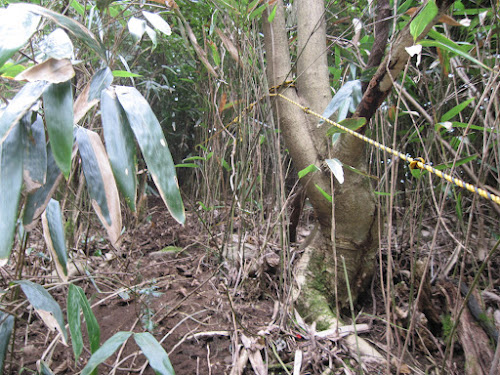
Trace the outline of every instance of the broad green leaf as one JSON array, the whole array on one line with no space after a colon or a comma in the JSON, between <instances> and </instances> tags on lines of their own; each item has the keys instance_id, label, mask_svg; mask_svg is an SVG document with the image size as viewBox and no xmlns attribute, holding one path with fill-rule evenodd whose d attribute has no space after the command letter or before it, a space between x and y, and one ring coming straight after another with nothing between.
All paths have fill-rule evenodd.
<instances>
[{"instance_id":1,"label":"broad green leaf","mask_svg":"<svg viewBox=\"0 0 500 375\"><path fill-rule=\"evenodd\" d=\"M154 337L148 332L143 333L135 333L134 338L137 344L141 349L143 353L148 360L151 367L155 370L156 374L163 375L176 375L167 354L163 348Z\"/></svg>"},{"instance_id":2,"label":"broad green leaf","mask_svg":"<svg viewBox=\"0 0 500 375\"><path fill-rule=\"evenodd\" d=\"M133 38L136 43L141 39L146 29L146 21L139 19L135 17L131 17L128 22L127 25L129 31Z\"/></svg>"},{"instance_id":3,"label":"broad green leaf","mask_svg":"<svg viewBox=\"0 0 500 375\"><path fill-rule=\"evenodd\" d=\"M412 176L418 179L422 177L422 175L426 174L428 172L425 170L423 170L415 168L416 169L410 169Z\"/></svg>"},{"instance_id":4,"label":"broad green leaf","mask_svg":"<svg viewBox=\"0 0 500 375\"><path fill-rule=\"evenodd\" d=\"M3 77L12 79L26 69L26 67L20 64L9 63L5 63L3 67L1 68L0 69L0 75Z\"/></svg>"},{"instance_id":5,"label":"broad green leaf","mask_svg":"<svg viewBox=\"0 0 500 375\"><path fill-rule=\"evenodd\" d=\"M131 77L133 78L138 77L142 77L142 75L126 71L122 70L113 70L112 73L113 77L129 78Z\"/></svg>"},{"instance_id":6,"label":"broad green leaf","mask_svg":"<svg viewBox=\"0 0 500 375\"><path fill-rule=\"evenodd\" d=\"M440 121L443 122L450 120L468 106L475 98L471 98L457 105L450 110L443 114Z\"/></svg>"},{"instance_id":7,"label":"broad green leaf","mask_svg":"<svg viewBox=\"0 0 500 375\"><path fill-rule=\"evenodd\" d=\"M73 345L73 350L75 357L75 362L79 360L83 347L83 342L80 315L80 310L83 310L83 314L86 322L88 337L89 337L91 352L95 353L98 349L100 345L100 330L99 326L84 292L80 287L70 284L67 301L67 317Z\"/></svg>"},{"instance_id":8,"label":"broad green leaf","mask_svg":"<svg viewBox=\"0 0 500 375\"><path fill-rule=\"evenodd\" d=\"M454 127L463 128L468 128L476 130L492 132L498 132L497 129L491 128L487 128L480 126L466 123L458 122L452 122L452 126Z\"/></svg>"},{"instance_id":9,"label":"broad green leaf","mask_svg":"<svg viewBox=\"0 0 500 375\"><path fill-rule=\"evenodd\" d=\"M411 22L410 25L410 33L416 41L419 36L420 36L427 26L428 24L432 22L438 13L438 8L434 0L429 0L425 6Z\"/></svg>"},{"instance_id":10,"label":"broad green leaf","mask_svg":"<svg viewBox=\"0 0 500 375\"><path fill-rule=\"evenodd\" d=\"M253 11L252 11L248 17L249 20L251 21L256 18L259 18L267 7L268 7L268 3L265 3L257 8Z\"/></svg>"},{"instance_id":11,"label":"broad green leaf","mask_svg":"<svg viewBox=\"0 0 500 375\"><path fill-rule=\"evenodd\" d=\"M92 310L88 300L83 290L79 287L75 285L76 292L80 297L80 308L82 309L86 324L90 344L90 348L92 353L96 352L100 346L100 328L96 318Z\"/></svg>"},{"instance_id":12,"label":"broad green leaf","mask_svg":"<svg viewBox=\"0 0 500 375\"><path fill-rule=\"evenodd\" d=\"M212 14L211 19L209 30L209 36L212 36L214 32L216 26L218 11L220 10L216 9Z\"/></svg>"},{"instance_id":13,"label":"broad green leaf","mask_svg":"<svg viewBox=\"0 0 500 375\"><path fill-rule=\"evenodd\" d=\"M301 178L305 177L308 174L312 172L315 172L320 170L316 165L312 164L298 172L298 176L300 180Z\"/></svg>"},{"instance_id":14,"label":"broad green leaf","mask_svg":"<svg viewBox=\"0 0 500 375\"><path fill-rule=\"evenodd\" d=\"M110 88L102 92L101 101L101 113L104 137L107 151L115 179L120 190L129 206L133 212L136 208L135 204L137 197L136 157L134 137L126 115L117 98L114 89Z\"/></svg>"},{"instance_id":15,"label":"broad green leaf","mask_svg":"<svg viewBox=\"0 0 500 375\"><path fill-rule=\"evenodd\" d=\"M253 0L249 5L248 3L247 9L247 13L253 11L257 6L260 1L261 3L261 0Z\"/></svg>"},{"instance_id":16,"label":"broad green leaf","mask_svg":"<svg viewBox=\"0 0 500 375\"><path fill-rule=\"evenodd\" d=\"M196 160L199 160L206 161L207 159L203 157L199 156L194 156L186 158L182 161L184 162Z\"/></svg>"},{"instance_id":17,"label":"broad green leaf","mask_svg":"<svg viewBox=\"0 0 500 375\"><path fill-rule=\"evenodd\" d=\"M184 207L180 193L173 160L160 125L149 105L142 95L135 88L129 87L119 86L115 88L118 99L125 111L129 122L141 149L150 173L169 211L176 220L180 223L184 223L185 219Z\"/></svg>"},{"instance_id":18,"label":"broad green leaf","mask_svg":"<svg viewBox=\"0 0 500 375\"><path fill-rule=\"evenodd\" d=\"M56 301L52 297L43 287L28 280L22 280L14 282L20 285L27 298L37 313L48 327L52 330L56 329L61 333L64 344L66 345L68 339L62 312L60 307Z\"/></svg>"},{"instance_id":19,"label":"broad green leaf","mask_svg":"<svg viewBox=\"0 0 500 375\"><path fill-rule=\"evenodd\" d=\"M366 124L366 118L362 117L361 118L357 117L350 117L352 118L347 118L339 122L339 125L341 125L349 129L354 131L360 128ZM327 136L331 136L337 133L345 133L345 131L335 126L333 126L329 128L327 132Z\"/></svg>"},{"instance_id":20,"label":"broad green leaf","mask_svg":"<svg viewBox=\"0 0 500 375\"><path fill-rule=\"evenodd\" d=\"M167 246L158 251L158 253L161 253L176 254L181 252L185 249L180 247L174 246Z\"/></svg>"},{"instance_id":21,"label":"broad green leaf","mask_svg":"<svg viewBox=\"0 0 500 375\"><path fill-rule=\"evenodd\" d=\"M38 360L36 364L38 372L38 375L54 375L54 374L48 366L43 360Z\"/></svg>"},{"instance_id":22,"label":"broad green leaf","mask_svg":"<svg viewBox=\"0 0 500 375\"><path fill-rule=\"evenodd\" d=\"M92 355L87 364L82 371L80 375L90 375L95 368L100 364L110 357L120 346L133 334L130 332L118 332L110 338Z\"/></svg>"},{"instance_id":23,"label":"broad green leaf","mask_svg":"<svg viewBox=\"0 0 500 375\"><path fill-rule=\"evenodd\" d=\"M466 51L456 43L449 39L443 35L431 29L428 36L436 40L427 40L429 39L419 41L418 43L425 47L438 47L446 50L471 61L487 70L492 71L492 69L483 63L472 56Z\"/></svg>"},{"instance_id":24,"label":"broad green leaf","mask_svg":"<svg viewBox=\"0 0 500 375\"><path fill-rule=\"evenodd\" d=\"M70 6L73 7L78 14L82 17L84 17L85 13L85 7L80 4L79 4L77 0L71 0L70 2Z\"/></svg>"},{"instance_id":25,"label":"broad green leaf","mask_svg":"<svg viewBox=\"0 0 500 375\"><path fill-rule=\"evenodd\" d=\"M41 51L48 57L56 59L71 59L74 54L74 50L73 45L69 37L65 31L61 28L57 28L51 33L42 40L39 44Z\"/></svg>"},{"instance_id":26,"label":"broad green leaf","mask_svg":"<svg viewBox=\"0 0 500 375\"><path fill-rule=\"evenodd\" d=\"M64 228L60 206L58 201L51 199L44 212L42 215L42 224L45 241L54 261L58 275L63 282L68 282L67 260L68 261L65 237Z\"/></svg>"},{"instance_id":27,"label":"broad green leaf","mask_svg":"<svg viewBox=\"0 0 500 375\"><path fill-rule=\"evenodd\" d=\"M28 115L23 118L23 121L27 127L27 135L24 140L24 161L23 165L24 169L23 174L25 186L25 190L30 193L39 188L46 182L47 168L47 160L46 139L43 121L41 116L37 115L36 120L33 124L30 124L31 115Z\"/></svg>"},{"instance_id":28,"label":"broad green leaf","mask_svg":"<svg viewBox=\"0 0 500 375\"><path fill-rule=\"evenodd\" d=\"M454 166L455 168L474 160L478 158L478 154L470 156L457 160L454 165L453 162L440 164L439 165L435 165L434 168L438 170L443 170L451 168Z\"/></svg>"},{"instance_id":29,"label":"broad green leaf","mask_svg":"<svg viewBox=\"0 0 500 375\"><path fill-rule=\"evenodd\" d=\"M90 133L95 133L83 128L79 127L76 132L76 140L82 161L82 165L87 183L89 194L93 202L97 202L97 203L106 223L111 226L112 221L105 192L105 180L100 172L98 159L92 146L89 136Z\"/></svg>"},{"instance_id":30,"label":"broad green leaf","mask_svg":"<svg viewBox=\"0 0 500 375\"><path fill-rule=\"evenodd\" d=\"M92 79L85 87L75 101L73 108L74 108L74 124L77 124L85 115L85 114L99 102L101 96L101 92L111 84L113 77L110 69L107 67L100 70L94 75Z\"/></svg>"},{"instance_id":31,"label":"broad green leaf","mask_svg":"<svg viewBox=\"0 0 500 375\"><path fill-rule=\"evenodd\" d=\"M0 67L19 50L18 49L25 45L32 35L36 30L40 20L40 17L23 9L21 9L11 5L7 8L0 8Z\"/></svg>"},{"instance_id":32,"label":"broad green leaf","mask_svg":"<svg viewBox=\"0 0 500 375\"><path fill-rule=\"evenodd\" d=\"M26 113L40 97L48 85L48 82L39 81L41 82L28 83L21 89L9 103L7 107L0 115L0 143L2 143L8 135L14 125L16 125Z\"/></svg>"},{"instance_id":33,"label":"broad green leaf","mask_svg":"<svg viewBox=\"0 0 500 375\"><path fill-rule=\"evenodd\" d=\"M157 34L155 30L148 26L146 26L146 32L151 40L153 44L153 51L157 46Z\"/></svg>"},{"instance_id":34,"label":"broad green leaf","mask_svg":"<svg viewBox=\"0 0 500 375\"><path fill-rule=\"evenodd\" d=\"M84 26L70 18L53 11L34 4L18 3L20 4L14 4L9 7L14 7L23 10L27 10L33 13L46 17L68 31L88 47L99 55L103 60L107 61L106 50L102 43Z\"/></svg>"},{"instance_id":35,"label":"broad green leaf","mask_svg":"<svg viewBox=\"0 0 500 375\"><path fill-rule=\"evenodd\" d=\"M326 199L331 203L333 202L333 200L332 196L322 189L319 185L315 184L315 186Z\"/></svg>"},{"instance_id":36,"label":"broad green leaf","mask_svg":"<svg viewBox=\"0 0 500 375\"><path fill-rule=\"evenodd\" d=\"M111 84L113 80L113 75L109 66L99 70L93 77L90 84L90 88L88 97L89 101L100 98L103 91L108 88Z\"/></svg>"},{"instance_id":37,"label":"broad green leaf","mask_svg":"<svg viewBox=\"0 0 500 375\"><path fill-rule=\"evenodd\" d=\"M414 1L412 0L407 0L402 3L402 4L398 6L396 15L397 14L402 14L406 12L412 5L413 7Z\"/></svg>"},{"instance_id":38,"label":"broad green leaf","mask_svg":"<svg viewBox=\"0 0 500 375\"><path fill-rule=\"evenodd\" d=\"M31 230L36 224L35 220L42 214L45 209L63 176L55 161L49 144L47 147L47 170L46 181L44 185L32 193L28 194L24 208L23 217L23 224L26 230Z\"/></svg>"},{"instance_id":39,"label":"broad green leaf","mask_svg":"<svg viewBox=\"0 0 500 375\"><path fill-rule=\"evenodd\" d=\"M21 128L21 124L16 125L6 139L0 146L0 266L4 266L7 262L10 254L15 233L15 229L18 215L18 207L20 199L23 177L23 144Z\"/></svg>"},{"instance_id":40,"label":"broad green leaf","mask_svg":"<svg viewBox=\"0 0 500 375\"><path fill-rule=\"evenodd\" d=\"M458 218L458 220L459 222L463 222L463 217L462 200L462 193L460 192L457 193L457 189L453 188L453 193L455 200L455 208Z\"/></svg>"},{"instance_id":41,"label":"broad green leaf","mask_svg":"<svg viewBox=\"0 0 500 375\"><path fill-rule=\"evenodd\" d=\"M180 164L176 164L175 167L178 168L184 167L185 168L199 168L200 166L194 163L182 163Z\"/></svg>"},{"instance_id":42,"label":"broad green leaf","mask_svg":"<svg viewBox=\"0 0 500 375\"><path fill-rule=\"evenodd\" d=\"M217 47L214 42L209 41L208 45L210 48L212 53L212 57L216 66L220 65L221 59L220 60L220 55L218 51Z\"/></svg>"},{"instance_id":43,"label":"broad green leaf","mask_svg":"<svg viewBox=\"0 0 500 375\"><path fill-rule=\"evenodd\" d=\"M232 169L229 163L227 163L227 161L223 158L221 158L221 163L223 167L227 172L231 172Z\"/></svg>"},{"instance_id":44,"label":"broad green leaf","mask_svg":"<svg viewBox=\"0 0 500 375\"><path fill-rule=\"evenodd\" d=\"M270 24L274 20L276 13L278 4L276 4L271 12L268 17L268 21Z\"/></svg>"},{"instance_id":45,"label":"broad green leaf","mask_svg":"<svg viewBox=\"0 0 500 375\"><path fill-rule=\"evenodd\" d=\"M51 84L43 94L45 117L47 128L54 158L56 162L66 179L70 176L73 141L73 99L71 81L58 84Z\"/></svg>"},{"instance_id":46,"label":"broad green leaf","mask_svg":"<svg viewBox=\"0 0 500 375\"><path fill-rule=\"evenodd\" d=\"M359 103L361 96L361 81L359 80L347 81L340 89L339 89L330 102L327 106L322 115L324 117L332 119L332 116L343 107L344 109L344 116L337 116L336 121L340 121L344 119L347 112L352 105ZM324 120L320 120L319 124L323 124Z\"/></svg>"},{"instance_id":47,"label":"broad green leaf","mask_svg":"<svg viewBox=\"0 0 500 375\"><path fill-rule=\"evenodd\" d=\"M335 67L339 70L340 70L342 63L341 54L341 50L338 45L335 45L335 55L334 53L335 61Z\"/></svg>"},{"instance_id":48,"label":"broad green leaf","mask_svg":"<svg viewBox=\"0 0 500 375\"><path fill-rule=\"evenodd\" d=\"M171 29L169 25L160 15L153 13L145 11L142 11L142 12L144 16L153 26L156 29L168 36L170 36L172 32L171 33Z\"/></svg>"},{"instance_id":49,"label":"broad green leaf","mask_svg":"<svg viewBox=\"0 0 500 375\"><path fill-rule=\"evenodd\" d=\"M76 291L77 286L70 284L67 299L67 319L72 343L72 347L75 359L75 363L77 363L83 350L83 340L81 323L80 316L80 297Z\"/></svg>"},{"instance_id":50,"label":"broad green leaf","mask_svg":"<svg viewBox=\"0 0 500 375\"><path fill-rule=\"evenodd\" d=\"M326 159L325 161L327 165L333 174L340 184L343 184L344 180L343 164L336 158L332 158L334 159Z\"/></svg>"},{"instance_id":51,"label":"broad green leaf","mask_svg":"<svg viewBox=\"0 0 500 375\"><path fill-rule=\"evenodd\" d=\"M101 222L107 231L110 240L114 247L118 246L119 239L121 232L121 212L118 191L106 151L98 134L92 131L82 128L78 128L76 132L76 137L82 162L82 165L93 207Z\"/></svg>"},{"instance_id":52,"label":"broad green leaf","mask_svg":"<svg viewBox=\"0 0 500 375\"><path fill-rule=\"evenodd\" d=\"M88 99L89 101L100 98L103 90L107 89L113 81L113 75L110 68L106 67L99 70L92 78L90 82L89 95Z\"/></svg>"},{"instance_id":53,"label":"broad green leaf","mask_svg":"<svg viewBox=\"0 0 500 375\"><path fill-rule=\"evenodd\" d=\"M6 354L8 350L8 346L11 344L10 339L14 324L14 316L0 311L0 374L2 374L3 367Z\"/></svg>"},{"instance_id":54,"label":"broad green leaf","mask_svg":"<svg viewBox=\"0 0 500 375\"><path fill-rule=\"evenodd\" d=\"M341 133L339 132L337 132L332 135L332 145L334 145L339 141L341 137Z\"/></svg>"}]
</instances>

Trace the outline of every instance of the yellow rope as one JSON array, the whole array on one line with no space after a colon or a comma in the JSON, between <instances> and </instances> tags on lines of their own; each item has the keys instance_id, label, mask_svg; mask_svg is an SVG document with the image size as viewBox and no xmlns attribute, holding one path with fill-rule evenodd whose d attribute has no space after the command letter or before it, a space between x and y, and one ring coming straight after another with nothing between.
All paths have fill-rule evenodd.
<instances>
[{"instance_id":1,"label":"yellow rope","mask_svg":"<svg viewBox=\"0 0 500 375\"><path fill-rule=\"evenodd\" d=\"M417 168L425 170L437 176L438 177L478 195L500 205L500 197L474 185L440 171L425 162L423 158L419 157L413 158L391 148L377 142L365 136L339 124L317 113L287 97L278 92L282 88L294 87L294 81L286 81L281 84L271 87L268 94L264 94L257 100L245 108L240 115L236 117L229 123L225 127L221 129L204 142L205 143L214 137L224 129L226 129L231 125L241 121L242 116L246 115L258 103L268 96L273 97L279 97L302 109L306 114L310 114L315 116L345 132L362 140L377 148L395 156L409 163L411 169Z\"/></svg>"},{"instance_id":2,"label":"yellow rope","mask_svg":"<svg viewBox=\"0 0 500 375\"><path fill-rule=\"evenodd\" d=\"M405 155L398 151L377 142L365 136L339 124L319 114L283 95L279 93L274 93L270 92L269 96L279 97L302 109L306 114L310 114L315 116L345 132L358 138L388 153L398 157L403 160L410 163L410 168L414 168L417 167L432 173L440 178L445 180L489 200L500 205L500 197L485 190L462 180L442 172L436 169L430 165L425 163L423 159L419 157L415 158ZM279 85L272 88L276 91L282 85Z\"/></svg>"}]
</instances>

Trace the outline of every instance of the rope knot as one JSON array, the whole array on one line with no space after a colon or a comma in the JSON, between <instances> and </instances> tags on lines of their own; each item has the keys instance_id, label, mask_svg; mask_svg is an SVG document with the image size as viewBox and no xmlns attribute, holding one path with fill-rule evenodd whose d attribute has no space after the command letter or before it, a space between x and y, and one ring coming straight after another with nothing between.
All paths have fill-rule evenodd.
<instances>
[{"instance_id":1,"label":"rope knot","mask_svg":"<svg viewBox=\"0 0 500 375\"><path fill-rule=\"evenodd\" d=\"M418 168L421 168L418 166L418 162L422 162L420 163L425 164L425 160L421 157L417 157L413 159L414 160L410 162L409 166L411 170Z\"/></svg>"}]
</instances>

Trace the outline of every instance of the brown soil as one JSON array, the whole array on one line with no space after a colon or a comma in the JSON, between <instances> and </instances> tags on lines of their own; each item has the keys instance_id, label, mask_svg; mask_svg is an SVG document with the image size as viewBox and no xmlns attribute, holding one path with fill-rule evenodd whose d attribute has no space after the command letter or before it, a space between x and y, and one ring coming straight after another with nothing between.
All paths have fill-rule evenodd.
<instances>
[{"instance_id":1,"label":"brown soil","mask_svg":"<svg viewBox=\"0 0 500 375\"><path fill-rule=\"evenodd\" d=\"M237 360L243 358L242 343L246 336L251 342L249 353L260 353L270 374L287 374L283 367L288 364L288 372L293 373L294 354L300 349L303 353L302 374L320 374L332 362L342 371L342 365L357 373L360 368L341 340L320 340L299 327L280 281L280 269L267 266L250 273L241 272L220 261L217 243L209 238L195 215L190 215L184 227L174 222L159 199L153 198L149 201L148 216L138 225L124 235L121 255L114 253L98 235L103 232L96 224L93 237L81 245L79 258L87 261L91 273L74 276L71 281L85 290L101 329L101 344L118 331L151 332L167 352L177 375L190 374L230 374ZM87 337L82 359L75 364L71 346L63 346L26 304L20 305L22 295L14 302L19 306L14 351L6 357L5 374L31 374L36 372L36 361L43 358L55 374L78 374L90 356ZM414 328L418 334L408 347L412 357L405 358L400 373L412 373L410 369L420 369L416 373L433 372L440 364L444 343L440 314L446 311L442 287L435 285L424 293L421 311ZM371 331L362 335L383 350L387 342L385 320L381 318L386 312L377 281L371 294L362 298L356 323L370 323ZM131 338L125 347L99 367L99 374L155 374ZM400 336L392 338L396 347L403 345L408 325L408 282L404 272L395 276L395 298L394 321L401 327ZM51 274L50 261L39 254L44 248L42 236L34 234L31 241L33 251L26 261L29 273L43 276L24 276L44 286L56 280L46 276ZM56 284L49 290L65 312L67 286ZM460 345L456 344L453 367L458 369L449 373L460 374L464 366ZM3 274L2 289L13 279L10 275ZM243 374L256 373L249 361ZM379 373L376 369L364 366L364 373Z\"/></svg>"},{"instance_id":2,"label":"brown soil","mask_svg":"<svg viewBox=\"0 0 500 375\"><path fill-rule=\"evenodd\" d=\"M177 374L228 374L232 366L235 341L234 332L245 331L254 334L271 324L275 304L258 276L249 278L239 286L240 290L235 293L227 275L227 268L221 266L217 251L203 246L207 241L200 229L196 216L190 217L184 227L176 223L168 214L161 200L152 197L148 210L149 216L135 229L124 235L121 256L116 257L105 241L95 241L96 236L83 246L90 257L90 266L94 268L91 273L94 283L87 277L78 276L71 281L85 290L101 329L101 344L118 331L151 332L162 343ZM7 355L5 373L33 373L36 369L36 361L43 357L55 374L72 374L80 372L90 355L87 344L80 364L75 364L71 346L65 347L59 342L48 356L45 351L55 337L37 317L24 307L21 324L26 330L16 332L16 344L13 356ZM140 373L147 361L131 338L117 360L128 359L119 364L116 374ZM66 286L50 290L51 295L59 302L65 315ZM106 374L115 366L117 359L116 355L101 366L99 373ZM43 249L43 241L39 235L33 249ZM142 374L155 374L148 365ZM103 256L93 256L98 249L102 251ZM124 290L124 294L118 294L117 290ZM41 263L37 257L33 263ZM44 284L40 279L32 281Z\"/></svg>"}]
</instances>

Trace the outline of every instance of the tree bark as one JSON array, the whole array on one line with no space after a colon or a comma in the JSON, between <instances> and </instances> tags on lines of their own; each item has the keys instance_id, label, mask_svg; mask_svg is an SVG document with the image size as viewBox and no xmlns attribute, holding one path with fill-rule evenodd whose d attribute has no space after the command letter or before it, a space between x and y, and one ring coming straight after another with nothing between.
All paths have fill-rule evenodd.
<instances>
[{"instance_id":1,"label":"tree bark","mask_svg":"<svg viewBox=\"0 0 500 375\"><path fill-rule=\"evenodd\" d=\"M318 307L318 300L330 304L336 300L342 305L348 305L348 295L341 258L345 259L347 272L354 298L373 273L373 261L377 244L375 217L375 202L370 183L364 176L345 170L345 183L336 187L334 200L336 229L335 234L336 262L332 234L332 204L325 198L317 187L331 194L331 174L324 169L324 159L336 157L363 172L367 171L365 145L358 142L356 151L350 142L342 142L335 150L329 150L325 126L318 129L318 119L313 116L307 116L301 109L282 99L276 98L274 102L276 118L297 171L313 164L322 169L301 180L318 219L320 229L311 244L299 267L304 275L299 275L299 288L303 291L303 295L314 296L313 302L306 302L306 308L314 302L316 311L324 311L327 307ZM324 2L320 0L298 1L298 35L297 88L288 88L282 91L285 96L306 106L321 114L331 98L326 55L326 36L324 16ZM278 1L278 7L273 23L264 22L268 82L271 87L291 78L292 67L286 30L283 1Z\"/></svg>"},{"instance_id":2,"label":"tree bark","mask_svg":"<svg viewBox=\"0 0 500 375\"><path fill-rule=\"evenodd\" d=\"M300 108L276 96L273 101L276 119L296 169L301 170L312 164L321 169L300 180L315 211L320 230L314 231L297 269L297 300L313 321L321 318L326 326L333 323L331 306L336 303L343 308L349 303L348 282L350 287L350 295L355 302L359 293L365 289L372 277L378 245L378 228L375 199L370 180L366 177L368 170L367 143L344 133L333 146L325 135L326 126L317 127L318 119L305 114ZM297 0L298 4L298 39L297 88L290 87L280 91L285 96L310 108L317 113L322 113L330 99L330 92L325 50L324 0ZM414 41L410 34L408 24L401 32L371 81L354 116L367 118L367 123L391 90L393 80L397 79L408 60L405 48L412 45ZM271 87L292 79L292 62L290 56L283 1L277 0L277 12L271 24L267 21L271 6L263 20L268 82ZM344 164L353 167L362 173L357 173L344 169L344 184L335 183L333 193L331 173L324 168L324 159L336 157ZM452 4L451 0L436 0L439 12L435 20ZM323 196L318 187L333 196L333 205ZM388 2L382 2L381 8L385 15ZM434 21L426 28L421 37L434 25ZM381 61L380 52L375 60Z\"/></svg>"},{"instance_id":3,"label":"tree bark","mask_svg":"<svg viewBox=\"0 0 500 375\"><path fill-rule=\"evenodd\" d=\"M290 155L297 170L301 170L312 164L321 167L321 163L314 139L308 124L308 120L305 113L298 107L282 99L276 98L273 101L278 126L281 130ZM266 51L268 83L270 87L280 84L290 78L292 68L285 22L285 13L282 0L279 0L276 13L272 23L267 22L267 16L264 16L264 38ZM317 183L324 191L329 191L329 179L325 179L322 174L311 174L305 178L306 193L315 209L317 215L324 224L329 226L331 222L329 216L331 209L324 204L325 199L319 190L313 186ZM300 99L295 88L288 88L279 92L295 101L300 103Z\"/></svg>"}]
</instances>

